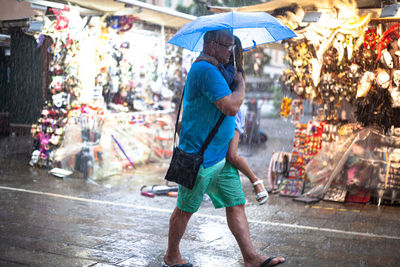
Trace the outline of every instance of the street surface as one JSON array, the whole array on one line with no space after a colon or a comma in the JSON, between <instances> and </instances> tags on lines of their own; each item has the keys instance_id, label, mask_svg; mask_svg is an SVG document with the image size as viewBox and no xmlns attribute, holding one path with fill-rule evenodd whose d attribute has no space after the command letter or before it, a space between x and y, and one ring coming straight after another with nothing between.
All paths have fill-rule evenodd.
<instances>
[{"instance_id":1,"label":"street surface","mask_svg":"<svg viewBox=\"0 0 400 267\"><path fill-rule=\"evenodd\" d=\"M0 158L0 266L94 266L98 267L115 266L160 266L167 245L168 221L175 204L176 198L167 196L145 197L140 194L140 188L145 185L165 184L163 179L168 163L145 165L113 177L91 180L73 177L61 179L49 174L47 170L29 167L30 137L10 137L0 139L0 148L2 152ZM400 266L400 206L381 206L350 203L342 204L322 201L312 204L296 203L290 198L271 195L266 205L258 206L248 178L242 178L247 201L246 208L252 239L257 250L267 256L284 256L288 261L282 266ZM224 209L214 209L210 201L205 199L199 211L191 219L181 245L182 253L187 260L200 267L217 266L243 266L240 251L226 224ZM290 151L294 128L290 123L281 120L263 119L260 126L269 138L267 143L256 146L241 145L240 152L246 157L256 173L266 181L269 158L273 152L281 150Z\"/></svg>"}]
</instances>

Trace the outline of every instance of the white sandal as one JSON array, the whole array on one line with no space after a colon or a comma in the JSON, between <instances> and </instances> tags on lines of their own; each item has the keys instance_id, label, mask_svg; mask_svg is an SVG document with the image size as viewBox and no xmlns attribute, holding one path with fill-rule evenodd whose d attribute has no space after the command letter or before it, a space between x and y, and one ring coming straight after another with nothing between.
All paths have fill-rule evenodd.
<instances>
[{"instance_id":1,"label":"white sandal","mask_svg":"<svg viewBox=\"0 0 400 267\"><path fill-rule=\"evenodd\" d=\"M268 197L268 192L266 190L264 185L263 185L264 191L262 191L256 194L256 199L259 205L261 205L265 203L267 201ZM263 182L262 180L258 179L256 182L252 183L252 184L255 190L255 186L257 186L259 184L263 184Z\"/></svg>"}]
</instances>

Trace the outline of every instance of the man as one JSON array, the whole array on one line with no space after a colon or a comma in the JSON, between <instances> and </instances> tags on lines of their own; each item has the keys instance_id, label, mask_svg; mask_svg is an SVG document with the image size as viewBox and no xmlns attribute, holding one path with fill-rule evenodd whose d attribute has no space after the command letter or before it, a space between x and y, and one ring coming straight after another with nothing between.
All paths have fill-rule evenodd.
<instances>
[{"instance_id":1,"label":"man","mask_svg":"<svg viewBox=\"0 0 400 267\"><path fill-rule=\"evenodd\" d=\"M226 115L214 138L204 153L204 161L199 171L195 185L192 190L179 185L177 205L170 218L168 241L168 248L164 258L164 267L172 266L177 267L188 267L193 266L184 259L180 253L179 245L186 228L188 222L191 217L199 208L205 193L209 195L216 208L225 207L228 225L236 239L241 250L246 267L274 266L285 261L283 257L273 257L269 258L259 255L255 250L250 239L249 229L244 207L245 201L240 179L230 179L229 170L225 170L225 159L230 140L234 135L235 121L234 117L242 104L244 97L244 82L241 73L235 73L236 87L232 92L218 68L206 61L199 60L193 63L186 81L183 105L182 120L180 128L180 148L189 153L197 153L222 113ZM203 55L215 58L219 63L224 64L228 63L234 47L234 39L232 33L228 30L208 31L204 37ZM224 169L224 175L218 174Z\"/></svg>"}]
</instances>

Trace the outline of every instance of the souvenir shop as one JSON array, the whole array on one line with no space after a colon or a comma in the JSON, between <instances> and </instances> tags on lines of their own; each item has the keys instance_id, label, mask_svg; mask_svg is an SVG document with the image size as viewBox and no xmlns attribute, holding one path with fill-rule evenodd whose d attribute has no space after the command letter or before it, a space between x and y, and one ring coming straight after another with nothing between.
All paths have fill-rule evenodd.
<instances>
[{"instance_id":1,"label":"souvenir shop","mask_svg":"<svg viewBox=\"0 0 400 267\"><path fill-rule=\"evenodd\" d=\"M166 40L173 34L172 30L159 25L148 24L132 15L117 16L113 15L82 17L73 9L50 9L51 14L35 19L43 25L40 31L26 33L35 37L39 47L45 38L51 37L51 44L47 51L50 58L49 71L51 75L51 82L48 88L50 97L45 102L37 122L32 125L31 133L34 139L34 144L30 166L58 170L55 175L63 176L67 173L76 172L85 177L99 178L116 174L127 168L133 168L138 165L170 158L173 139L175 99L182 88L185 77L185 57L190 61L190 55L182 55L182 51L173 46L166 45Z\"/></svg>"},{"instance_id":2,"label":"souvenir shop","mask_svg":"<svg viewBox=\"0 0 400 267\"><path fill-rule=\"evenodd\" d=\"M286 93L281 105L281 117L293 121L295 127L292 152L274 152L269 167L269 180L275 191L284 196L291 196L300 201L306 202L324 200L340 202L377 203L398 203L400 199L400 90L400 19L388 18L380 18L382 9L376 10L358 10L354 4L340 4L310 11L298 7L281 15L280 19L292 27L299 36L284 43L287 50L287 61L289 68L282 74L282 83ZM307 123L300 123L305 100L313 104L312 120Z\"/></svg>"}]
</instances>

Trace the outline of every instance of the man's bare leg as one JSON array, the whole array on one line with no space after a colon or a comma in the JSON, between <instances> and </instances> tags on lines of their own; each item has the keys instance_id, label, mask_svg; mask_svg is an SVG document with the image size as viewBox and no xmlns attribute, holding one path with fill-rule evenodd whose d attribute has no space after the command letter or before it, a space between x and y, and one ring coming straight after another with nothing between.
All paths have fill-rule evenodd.
<instances>
[{"instance_id":1,"label":"man's bare leg","mask_svg":"<svg viewBox=\"0 0 400 267\"><path fill-rule=\"evenodd\" d=\"M183 259L179 249L179 245L186 228L188 222L192 215L192 213L187 212L183 211L176 207L171 215L169 225L168 244L168 248L166 253L164 257L164 262L169 265L183 264L188 262Z\"/></svg>"},{"instance_id":2,"label":"man's bare leg","mask_svg":"<svg viewBox=\"0 0 400 267\"><path fill-rule=\"evenodd\" d=\"M245 209L244 204L226 208L226 213L228 225L235 238L237 241L243 257L244 261L246 267L258 267L269 257L262 256L256 252L251 242L249 228L247 218L245 213ZM285 261L285 259L281 257L276 257L269 262L269 266Z\"/></svg>"}]
</instances>

